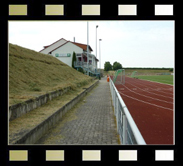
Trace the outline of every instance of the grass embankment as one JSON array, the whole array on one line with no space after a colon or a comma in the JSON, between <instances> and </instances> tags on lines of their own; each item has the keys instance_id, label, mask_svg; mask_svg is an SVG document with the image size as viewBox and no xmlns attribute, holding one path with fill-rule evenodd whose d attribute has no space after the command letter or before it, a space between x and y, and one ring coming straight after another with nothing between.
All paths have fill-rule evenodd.
<instances>
[{"instance_id":1,"label":"grass embankment","mask_svg":"<svg viewBox=\"0 0 183 166\"><path fill-rule=\"evenodd\" d=\"M81 73L75 70L64 63L63 63L56 58L49 55L47 55L31 50L15 45L9 43L9 105L16 104L35 97L55 90L62 89L66 87L71 86L72 90L74 90L85 85L86 85L92 81L92 78Z\"/></svg>"},{"instance_id":2,"label":"grass embankment","mask_svg":"<svg viewBox=\"0 0 183 166\"><path fill-rule=\"evenodd\" d=\"M88 88L94 83L90 83L84 86L68 92L62 96L57 97L43 105L42 106L35 109L22 115L22 116L10 121L9 126L9 143L12 144L13 144L24 135L39 124L45 120L53 114L67 103L73 99L79 94L83 92L85 90L82 88ZM65 118L70 121L71 121L77 118L75 115L76 114L72 114L72 110L71 108L62 118L63 122ZM77 103L81 103L83 102L79 102ZM76 107L75 105L74 108Z\"/></svg>"}]
</instances>

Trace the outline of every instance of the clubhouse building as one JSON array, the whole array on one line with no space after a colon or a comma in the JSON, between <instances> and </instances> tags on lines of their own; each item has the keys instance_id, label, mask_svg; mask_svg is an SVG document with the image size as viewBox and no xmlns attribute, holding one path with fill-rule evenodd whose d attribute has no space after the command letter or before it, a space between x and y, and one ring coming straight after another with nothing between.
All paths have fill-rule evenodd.
<instances>
[{"instance_id":1,"label":"clubhouse building","mask_svg":"<svg viewBox=\"0 0 183 166\"><path fill-rule=\"evenodd\" d=\"M89 45L88 50L88 66L87 63L87 45L85 44L78 43L65 40L66 39L62 38L57 41L47 46L43 46L45 47L39 52L42 53L47 54L55 57L64 63L71 67L72 67L72 61L74 51L76 55L76 60L74 63L75 68L80 69L78 68L82 68L85 71L89 71L89 73L96 75L98 74L97 67L97 62L99 61L95 56L95 55L90 53L93 51L91 47Z\"/></svg>"}]
</instances>

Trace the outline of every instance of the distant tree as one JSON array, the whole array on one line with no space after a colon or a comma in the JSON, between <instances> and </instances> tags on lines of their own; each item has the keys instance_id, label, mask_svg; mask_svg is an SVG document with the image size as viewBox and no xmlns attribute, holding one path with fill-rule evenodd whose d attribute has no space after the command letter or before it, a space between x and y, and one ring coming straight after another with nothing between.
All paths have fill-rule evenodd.
<instances>
[{"instance_id":1,"label":"distant tree","mask_svg":"<svg viewBox=\"0 0 183 166\"><path fill-rule=\"evenodd\" d=\"M112 64L111 66L110 62L105 62L104 67L104 71L107 71L112 70Z\"/></svg>"},{"instance_id":2,"label":"distant tree","mask_svg":"<svg viewBox=\"0 0 183 166\"><path fill-rule=\"evenodd\" d=\"M113 70L115 70L122 69L122 65L118 62L114 62L113 65Z\"/></svg>"},{"instance_id":3,"label":"distant tree","mask_svg":"<svg viewBox=\"0 0 183 166\"><path fill-rule=\"evenodd\" d=\"M170 68L169 71L172 72L173 72L173 68Z\"/></svg>"},{"instance_id":4,"label":"distant tree","mask_svg":"<svg viewBox=\"0 0 183 166\"><path fill-rule=\"evenodd\" d=\"M75 52L73 52L72 61L72 66L75 70L74 63L76 60L76 56Z\"/></svg>"}]
</instances>

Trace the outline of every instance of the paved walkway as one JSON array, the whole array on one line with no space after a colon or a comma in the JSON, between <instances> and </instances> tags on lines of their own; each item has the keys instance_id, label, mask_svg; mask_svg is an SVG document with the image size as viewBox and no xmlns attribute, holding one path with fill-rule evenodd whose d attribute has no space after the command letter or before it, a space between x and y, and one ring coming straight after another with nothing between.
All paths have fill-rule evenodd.
<instances>
[{"instance_id":1,"label":"paved walkway","mask_svg":"<svg viewBox=\"0 0 183 166\"><path fill-rule=\"evenodd\" d=\"M119 144L119 142L116 125L115 121L115 117L112 109L111 100L110 89L105 77L100 80L98 85L78 104L77 104L75 108L70 111L64 116L62 121L60 122L36 143L39 144L80 144L78 145L85 144L90 144L99 145L103 144L108 145L115 144Z\"/></svg>"}]
</instances>

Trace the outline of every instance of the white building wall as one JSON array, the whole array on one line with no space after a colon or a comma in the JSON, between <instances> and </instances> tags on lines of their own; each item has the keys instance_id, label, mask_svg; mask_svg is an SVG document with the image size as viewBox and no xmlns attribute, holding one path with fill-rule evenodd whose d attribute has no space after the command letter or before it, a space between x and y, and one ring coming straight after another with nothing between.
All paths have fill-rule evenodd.
<instances>
[{"instance_id":1,"label":"white building wall","mask_svg":"<svg viewBox=\"0 0 183 166\"><path fill-rule=\"evenodd\" d=\"M67 41L68 40L62 39L52 45L41 51L39 52L46 54L47 54L54 49L67 42Z\"/></svg>"},{"instance_id":2,"label":"white building wall","mask_svg":"<svg viewBox=\"0 0 183 166\"><path fill-rule=\"evenodd\" d=\"M80 53L84 52L83 51L83 49L77 46L70 42L69 42L65 44L59 48L53 51L51 55L55 57L61 61L65 63L71 67L72 65L72 60L73 52L77 53L75 54ZM56 57L55 54L58 53L69 53L72 55L69 57L65 57L67 56L61 57Z\"/></svg>"},{"instance_id":3,"label":"white building wall","mask_svg":"<svg viewBox=\"0 0 183 166\"><path fill-rule=\"evenodd\" d=\"M88 51L91 55L91 50L89 49L88 50ZM86 51L82 51L86 53L88 52Z\"/></svg>"}]
</instances>

